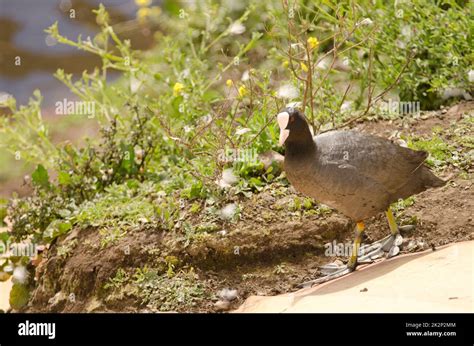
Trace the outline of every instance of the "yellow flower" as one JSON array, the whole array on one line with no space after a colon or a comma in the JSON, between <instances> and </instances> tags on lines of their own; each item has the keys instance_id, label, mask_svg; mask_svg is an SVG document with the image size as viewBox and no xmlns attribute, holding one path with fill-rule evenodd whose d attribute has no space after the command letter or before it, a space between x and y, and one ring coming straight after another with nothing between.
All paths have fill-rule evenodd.
<instances>
[{"instance_id":1,"label":"yellow flower","mask_svg":"<svg viewBox=\"0 0 474 346\"><path fill-rule=\"evenodd\" d=\"M182 92L184 88L184 85L182 83L176 82L173 88L173 96L175 97L179 96Z\"/></svg>"},{"instance_id":2,"label":"yellow flower","mask_svg":"<svg viewBox=\"0 0 474 346\"><path fill-rule=\"evenodd\" d=\"M240 97L243 97L248 94L248 90L245 85L243 85L239 87L238 92Z\"/></svg>"},{"instance_id":3,"label":"yellow flower","mask_svg":"<svg viewBox=\"0 0 474 346\"><path fill-rule=\"evenodd\" d=\"M146 19L151 13L151 12L150 8L146 7L141 7L137 12L137 18L140 20Z\"/></svg>"},{"instance_id":4,"label":"yellow flower","mask_svg":"<svg viewBox=\"0 0 474 346\"><path fill-rule=\"evenodd\" d=\"M308 72L309 71L308 67L305 63L301 62L300 67L301 65L301 69L305 72Z\"/></svg>"},{"instance_id":5,"label":"yellow flower","mask_svg":"<svg viewBox=\"0 0 474 346\"><path fill-rule=\"evenodd\" d=\"M149 6L152 2L152 0L135 0L135 4L140 7L145 7Z\"/></svg>"},{"instance_id":6,"label":"yellow flower","mask_svg":"<svg viewBox=\"0 0 474 346\"><path fill-rule=\"evenodd\" d=\"M316 48L319 44L319 42L317 38L315 37L309 37L307 41L309 48L312 49Z\"/></svg>"},{"instance_id":7,"label":"yellow flower","mask_svg":"<svg viewBox=\"0 0 474 346\"><path fill-rule=\"evenodd\" d=\"M229 78L226 82L226 84L229 88L230 87L233 85L233 81L230 79Z\"/></svg>"},{"instance_id":8,"label":"yellow flower","mask_svg":"<svg viewBox=\"0 0 474 346\"><path fill-rule=\"evenodd\" d=\"M289 65L289 61L288 60L284 60L282 64L282 67L287 68Z\"/></svg>"}]
</instances>

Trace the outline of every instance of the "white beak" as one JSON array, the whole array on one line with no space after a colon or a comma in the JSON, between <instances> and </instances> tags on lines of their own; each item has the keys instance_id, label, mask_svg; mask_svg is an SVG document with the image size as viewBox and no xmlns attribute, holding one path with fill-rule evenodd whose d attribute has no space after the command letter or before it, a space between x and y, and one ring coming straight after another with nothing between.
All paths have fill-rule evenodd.
<instances>
[{"instance_id":1,"label":"white beak","mask_svg":"<svg viewBox=\"0 0 474 346\"><path fill-rule=\"evenodd\" d=\"M279 144L281 146L284 144L289 135L290 131L285 128L287 127L289 120L289 113L287 112L282 112L277 115L277 121L279 125L280 129Z\"/></svg>"}]
</instances>

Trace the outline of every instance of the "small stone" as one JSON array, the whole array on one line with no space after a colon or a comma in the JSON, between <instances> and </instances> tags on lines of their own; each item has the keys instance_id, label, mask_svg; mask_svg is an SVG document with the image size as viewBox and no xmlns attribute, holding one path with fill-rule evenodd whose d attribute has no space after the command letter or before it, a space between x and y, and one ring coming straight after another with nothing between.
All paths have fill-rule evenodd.
<instances>
[{"instance_id":1,"label":"small stone","mask_svg":"<svg viewBox=\"0 0 474 346\"><path fill-rule=\"evenodd\" d=\"M394 245L396 246L400 246L403 242L403 237L399 234L398 233L394 241Z\"/></svg>"},{"instance_id":2,"label":"small stone","mask_svg":"<svg viewBox=\"0 0 474 346\"><path fill-rule=\"evenodd\" d=\"M397 246L393 246L390 250L388 254L388 258L394 257L394 256L398 255L399 251L400 253L400 248Z\"/></svg>"},{"instance_id":3,"label":"small stone","mask_svg":"<svg viewBox=\"0 0 474 346\"><path fill-rule=\"evenodd\" d=\"M407 233L412 231L417 227L414 225L404 225L399 227L399 231L402 233Z\"/></svg>"},{"instance_id":4,"label":"small stone","mask_svg":"<svg viewBox=\"0 0 474 346\"><path fill-rule=\"evenodd\" d=\"M382 257L384 253L383 249L381 248L379 248L379 250L377 252L370 256L371 259L374 260Z\"/></svg>"},{"instance_id":5,"label":"small stone","mask_svg":"<svg viewBox=\"0 0 474 346\"><path fill-rule=\"evenodd\" d=\"M214 305L216 309L216 310L221 311L225 311L229 310L230 306L230 302L229 301L225 301L219 300Z\"/></svg>"},{"instance_id":6,"label":"small stone","mask_svg":"<svg viewBox=\"0 0 474 346\"><path fill-rule=\"evenodd\" d=\"M93 297L89 302L86 307L85 310L89 313L103 309L102 308L102 303L95 297Z\"/></svg>"},{"instance_id":7,"label":"small stone","mask_svg":"<svg viewBox=\"0 0 474 346\"><path fill-rule=\"evenodd\" d=\"M408 243L407 247L406 245L406 250L408 251L412 251L416 248L417 244L414 240L410 240Z\"/></svg>"},{"instance_id":8,"label":"small stone","mask_svg":"<svg viewBox=\"0 0 474 346\"><path fill-rule=\"evenodd\" d=\"M48 304L50 304L50 308L54 310L63 308L67 301L67 297L65 293L61 291L58 291L53 297L49 299Z\"/></svg>"},{"instance_id":9,"label":"small stone","mask_svg":"<svg viewBox=\"0 0 474 346\"><path fill-rule=\"evenodd\" d=\"M417 247L422 250L424 250L429 246L423 241L418 241L417 243Z\"/></svg>"}]
</instances>

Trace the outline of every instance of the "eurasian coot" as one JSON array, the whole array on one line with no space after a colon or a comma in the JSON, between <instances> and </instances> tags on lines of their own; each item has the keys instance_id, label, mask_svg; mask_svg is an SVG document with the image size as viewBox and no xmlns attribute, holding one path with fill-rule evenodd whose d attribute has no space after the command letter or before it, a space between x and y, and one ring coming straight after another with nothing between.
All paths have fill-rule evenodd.
<instances>
[{"instance_id":1,"label":"eurasian coot","mask_svg":"<svg viewBox=\"0 0 474 346\"><path fill-rule=\"evenodd\" d=\"M446 182L435 176L424 163L428 153L403 147L383 138L354 131L332 131L312 137L306 117L295 108L290 107L283 110L277 117L280 128L280 145L285 145L284 167L289 182L299 191L335 209L349 217L357 223L353 250L347 265L341 268L326 267L325 270L334 272L322 278L308 283L319 283L345 274L355 269L358 263L369 260L382 251L388 252L390 256L397 255L402 239L390 208L392 203L423 191L429 188L443 186ZM382 212L386 212L391 232L390 236L368 247L360 248L361 238L364 227L363 220ZM363 249L365 254L358 259L358 253Z\"/></svg>"}]
</instances>

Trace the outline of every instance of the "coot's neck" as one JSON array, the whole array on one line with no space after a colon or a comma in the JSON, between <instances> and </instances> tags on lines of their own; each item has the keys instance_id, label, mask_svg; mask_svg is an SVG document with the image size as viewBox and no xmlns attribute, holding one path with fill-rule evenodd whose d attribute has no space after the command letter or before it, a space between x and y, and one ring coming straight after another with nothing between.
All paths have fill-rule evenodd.
<instances>
[{"instance_id":1,"label":"coot's neck","mask_svg":"<svg viewBox=\"0 0 474 346\"><path fill-rule=\"evenodd\" d=\"M294 157L297 156L305 156L312 153L316 151L316 145L314 141L311 133L307 124L303 128L296 130L292 130L289 135L285 143L285 156L290 155Z\"/></svg>"}]
</instances>

